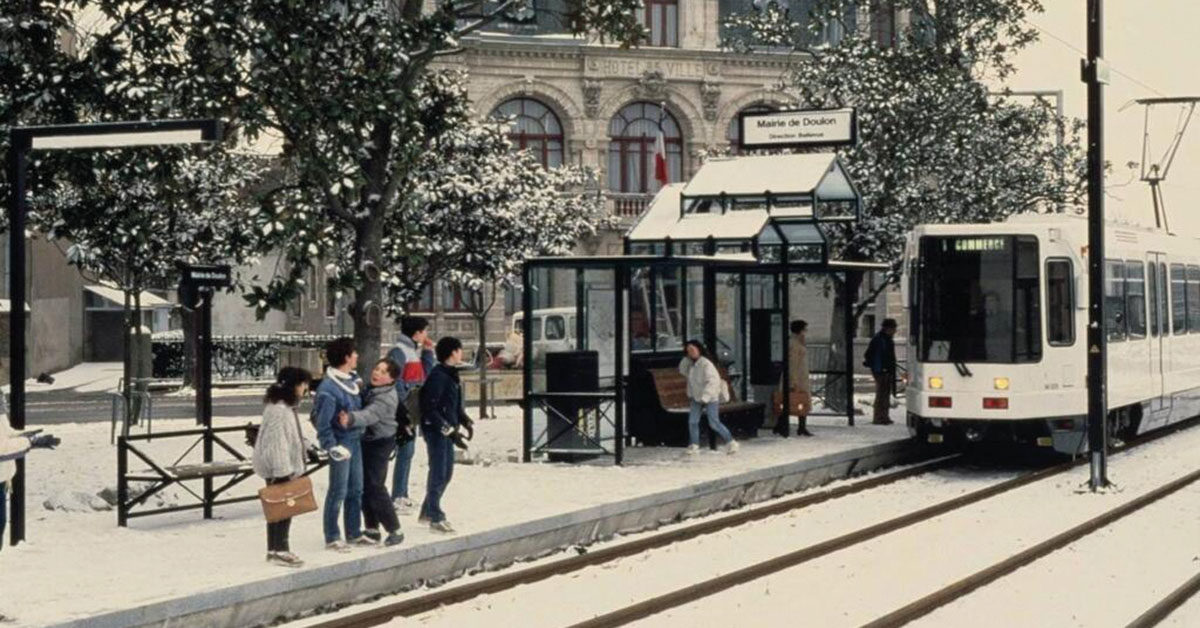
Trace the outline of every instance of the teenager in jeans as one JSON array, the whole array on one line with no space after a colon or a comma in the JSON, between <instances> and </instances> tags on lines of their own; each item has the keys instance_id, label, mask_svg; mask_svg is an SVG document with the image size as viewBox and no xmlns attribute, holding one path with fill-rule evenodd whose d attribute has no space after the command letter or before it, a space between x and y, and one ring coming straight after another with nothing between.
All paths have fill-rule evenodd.
<instances>
[{"instance_id":1,"label":"teenager in jeans","mask_svg":"<svg viewBox=\"0 0 1200 628\"><path fill-rule=\"evenodd\" d=\"M354 372L359 358L352 339L343 336L328 343L325 348L325 355L328 365L316 393L312 415L320 446L330 453L329 484L324 502L323 529L327 549L340 552L350 551L348 544L371 545L376 543L361 535L363 475L361 440L364 428L357 426L343 427L338 420L339 413L361 410L360 381ZM338 524L339 514L344 520L346 536L343 542Z\"/></svg>"},{"instance_id":2,"label":"teenager in jeans","mask_svg":"<svg viewBox=\"0 0 1200 628\"><path fill-rule=\"evenodd\" d=\"M386 481L391 453L395 448L398 403L395 384L401 368L392 360L386 358L377 362L371 373L370 379L371 387L363 396L363 410L340 414L339 419L343 427L355 426L366 428L362 443L362 463L364 476L363 507L365 529L363 535L375 541L380 541L382 536L378 529L381 524L387 534L384 544L389 547L400 544L404 539L397 516L387 491Z\"/></svg>"},{"instance_id":3,"label":"teenager in jeans","mask_svg":"<svg viewBox=\"0 0 1200 628\"><path fill-rule=\"evenodd\" d=\"M688 426L689 434L688 455L697 455L699 450L699 423L702 410L707 417L709 427L727 443L727 453L733 454L738 451L739 445L719 417L719 404L728 398L728 389L717 368L702 343L696 340L689 340L685 346L685 354L679 366L679 371L687 381L687 393L690 403Z\"/></svg>"},{"instance_id":4,"label":"teenager in jeans","mask_svg":"<svg viewBox=\"0 0 1200 628\"><path fill-rule=\"evenodd\" d=\"M403 406L412 390L425 382L435 363L434 354L428 332L429 323L425 318L417 316L404 316L400 322L402 335L395 347L390 350L387 357L400 366L400 375L395 384L399 404ZM400 514L407 514L412 511L413 503L410 499L408 488L412 461L415 451L416 426L410 423L399 426L400 432L396 447L396 458L393 470L391 496L395 510Z\"/></svg>"},{"instance_id":5,"label":"teenager in jeans","mask_svg":"<svg viewBox=\"0 0 1200 628\"><path fill-rule=\"evenodd\" d=\"M432 531L443 533L453 533L454 529L450 524L441 508L441 500L453 474L453 450L456 440L460 443L459 427L466 414L464 406L458 368L462 361L463 346L461 341L453 337L446 337L439 340L435 349L438 362L420 392L421 432L426 444L429 458L429 466L426 495L420 511L418 522L428 522Z\"/></svg>"},{"instance_id":6,"label":"teenager in jeans","mask_svg":"<svg viewBox=\"0 0 1200 628\"><path fill-rule=\"evenodd\" d=\"M264 479L268 485L282 483L301 476L305 471L305 446L300 429L297 408L308 389L311 376L306 370L296 367L283 367L277 375L275 382L268 387L264 399L265 406L258 434L255 440L252 458L254 473ZM289 538L291 518L267 524L267 562L289 567L300 567L304 562L290 551Z\"/></svg>"}]
</instances>

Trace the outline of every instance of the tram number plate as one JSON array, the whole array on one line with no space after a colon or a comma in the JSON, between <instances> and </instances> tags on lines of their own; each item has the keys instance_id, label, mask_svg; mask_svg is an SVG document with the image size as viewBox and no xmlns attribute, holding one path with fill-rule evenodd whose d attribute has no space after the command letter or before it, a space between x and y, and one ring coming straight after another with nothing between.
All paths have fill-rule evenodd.
<instances>
[{"instance_id":1,"label":"tram number plate","mask_svg":"<svg viewBox=\"0 0 1200 628\"><path fill-rule=\"evenodd\" d=\"M944 436L941 434L928 434L928 443L942 443L944 440Z\"/></svg>"},{"instance_id":2,"label":"tram number plate","mask_svg":"<svg viewBox=\"0 0 1200 628\"><path fill-rule=\"evenodd\" d=\"M1052 437L1042 436L1044 437L1038 437L1037 442L1038 446L1048 447L1053 446L1053 441Z\"/></svg>"}]
</instances>

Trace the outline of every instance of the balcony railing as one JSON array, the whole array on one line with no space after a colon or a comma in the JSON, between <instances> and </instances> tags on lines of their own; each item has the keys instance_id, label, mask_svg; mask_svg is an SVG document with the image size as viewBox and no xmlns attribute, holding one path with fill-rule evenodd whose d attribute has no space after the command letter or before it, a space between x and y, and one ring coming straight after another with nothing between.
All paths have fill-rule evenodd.
<instances>
[{"instance_id":1,"label":"balcony railing","mask_svg":"<svg viewBox=\"0 0 1200 628\"><path fill-rule=\"evenodd\" d=\"M653 197L651 194L631 193L620 193L608 192L607 197L611 214L618 218L629 220L637 219L648 207Z\"/></svg>"}]
</instances>

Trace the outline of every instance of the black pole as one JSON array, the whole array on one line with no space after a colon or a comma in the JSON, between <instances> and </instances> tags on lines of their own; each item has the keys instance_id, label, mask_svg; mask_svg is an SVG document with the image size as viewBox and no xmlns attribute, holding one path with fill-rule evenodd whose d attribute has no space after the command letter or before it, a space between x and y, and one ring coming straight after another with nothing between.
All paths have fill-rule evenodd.
<instances>
[{"instance_id":1,"label":"black pole","mask_svg":"<svg viewBox=\"0 0 1200 628\"><path fill-rule=\"evenodd\" d=\"M26 361L26 323L25 316L26 288L25 205L27 164L30 139L27 135L13 132L10 136L9 158L11 189L9 207L10 267L10 325L9 329L10 365L9 417L12 428L18 431L25 429L25 393L24 384ZM16 471L11 481L10 543L15 546L25 539L25 460L19 457L16 461Z\"/></svg>"},{"instance_id":2,"label":"black pole","mask_svg":"<svg viewBox=\"0 0 1200 628\"><path fill-rule=\"evenodd\" d=\"M198 345L202 354L200 364L202 387L197 392L197 404L201 411L199 419L205 429L203 445L203 460L205 464L213 462L212 405L212 304L214 293L213 288L203 288L200 295L200 326L202 336ZM213 490L213 478L209 475L203 479L204 499L203 515L205 519L211 519L215 496Z\"/></svg>"},{"instance_id":3,"label":"black pole","mask_svg":"<svg viewBox=\"0 0 1200 628\"><path fill-rule=\"evenodd\" d=\"M845 403L847 411L848 425L853 427L855 423L854 388L854 356L855 350L854 343L855 331L853 326L854 318L853 314L854 302L854 295L850 287L850 278L853 271L848 271L843 278L843 296L844 338L846 357L845 369L846 395ZM860 281L856 284L861 285Z\"/></svg>"},{"instance_id":4,"label":"black pole","mask_svg":"<svg viewBox=\"0 0 1200 628\"><path fill-rule=\"evenodd\" d=\"M1104 216L1103 83L1105 79L1099 71L1102 61L1103 48L1102 43L1103 13L1102 0L1087 0L1087 58L1084 77L1087 84L1088 118L1088 235L1089 299L1087 379L1088 385L1088 439L1090 455L1090 489L1095 491L1108 485L1106 462L1107 433L1106 414L1106 349L1103 279L1105 251L1104 242Z\"/></svg>"},{"instance_id":5,"label":"black pole","mask_svg":"<svg viewBox=\"0 0 1200 628\"><path fill-rule=\"evenodd\" d=\"M614 319L615 323L614 338L615 349L614 354L614 377L616 404L614 413L615 423L615 439L614 443L615 465L623 465L625 438L625 362L627 346L625 331L627 323L626 300L629 281L626 266L618 265L614 273L615 304Z\"/></svg>"},{"instance_id":6,"label":"black pole","mask_svg":"<svg viewBox=\"0 0 1200 628\"><path fill-rule=\"evenodd\" d=\"M781 357L782 373L777 384L779 388L782 402L780 412L777 416L775 431L784 438L790 437L790 387L793 382L790 381L790 344L791 340L789 330L790 296L790 274L786 269L788 265L784 264L785 269L779 276L780 280L780 305L778 309L782 314L781 323L782 353Z\"/></svg>"},{"instance_id":7,"label":"black pole","mask_svg":"<svg viewBox=\"0 0 1200 628\"><path fill-rule=\"evenodd\" d=\"M523 462L528 463L532 461L533 415L533 344L532 337L533 285L534 270L527 264L523 269L523 281L522 304L523 318L522 322L523 346L522 351L524 404L523 405L523 433L522 458Z\"/></svg>"}]
</instances>

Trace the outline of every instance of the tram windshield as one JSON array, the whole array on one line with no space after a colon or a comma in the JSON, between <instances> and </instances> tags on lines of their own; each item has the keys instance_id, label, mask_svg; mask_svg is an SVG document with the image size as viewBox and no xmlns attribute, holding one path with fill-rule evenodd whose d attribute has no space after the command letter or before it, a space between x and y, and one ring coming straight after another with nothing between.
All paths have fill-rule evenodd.
<instances>
[{"instance_id":1,"label":"tram windshield","mask_svg":"<svg viewBox=\"0 0 1200 628\"><path fill-rule=\"evenodd\" d=\"M1017 363L1040 361L1041 355L1041 329L1039 307L1039 260L1037 239L1032 236L989 236L921 237L918 276L919 292L913 318L919 322L916 337L920 360L924 362Z\"/></svg>"}]
</instances>

